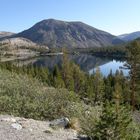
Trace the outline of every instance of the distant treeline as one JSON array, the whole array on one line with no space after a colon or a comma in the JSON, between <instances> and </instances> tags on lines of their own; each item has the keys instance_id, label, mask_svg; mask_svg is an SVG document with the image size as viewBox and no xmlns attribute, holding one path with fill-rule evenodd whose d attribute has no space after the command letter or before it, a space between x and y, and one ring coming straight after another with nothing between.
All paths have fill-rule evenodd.
<instances>
[{"instance_id":1,"label":"distant treeline","mask_svg":"<svg viewBox=\"0 0 140 140\"><path fill-rule=\"evenodd\" d=\"M86 53L90 54L89 53L97 56L104 57L108 57L121 58L125 58L127 57L127 53L126 46L110 46L106 47L99 47L85 48L62 48L64 47L60 48L54 48L50 49L50 52L61 52L65 49L66 53L75 54L77 55L81 53Z\"/></svg>"},{"instance_id":2,"label":"distant treeline","mask_svg":"<svg viewBox=\"0 0 140 140\"><path fill-rule=\"evenodd\" d=\"M76 52L83 53L88 53L98 56L103 57L107 57L122 58L126 58L127 56L127 51L125 46L112 46L108 47L101 47L87 48L77 48L70 51L69 49L68 52L71 51L69 52L78 53Z\"/></svg>"}]
</instances>

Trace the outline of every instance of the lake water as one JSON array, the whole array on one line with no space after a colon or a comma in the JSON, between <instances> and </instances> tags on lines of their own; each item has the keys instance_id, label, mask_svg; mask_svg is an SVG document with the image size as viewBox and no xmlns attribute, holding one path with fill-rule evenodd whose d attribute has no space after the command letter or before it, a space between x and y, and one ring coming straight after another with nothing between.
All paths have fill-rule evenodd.
<instances>
[{"instance_id":1,"label":"lake water","mask_svg":"<svg viewBox=\"0 0 140 140\"><path fill-rule=\"evenodd\" d=\"M121 66L122 68L125 62L118 61L114 60L111 61L103 65L101 65L99 66L101 73L105 76L107 76L110 72L111 70L113 74L117 71L116 70L122 70L123 71L124 75L127 76L128 74L128 70L123 70L121 68ZM90 70L89 73L91 74L95 72L96 68L94 68Z\"/></svg>"},{"instance_id":2,"label":"lake water","mask_svg":"<svg viewBox=\"0 0 140 140\"><path fill-rule=\"evenodd\" d=\"M74 62L78 65L79 65L82 70L90 74L92 74L95 70L95 68L99 67L101 72L104 76L107 76L110 72L111 69L113 73L114 73L126 62L122 61L117 61L113 59L105 57L97 57L92 55L86 54L82 54L78 55L69 55L69 59ZM55 56L50 56L40 57L24 61L18 61L19 64L24 65L28 65L32 64L34 65L47 67L51 70L56 65L60 66L62 63L62 55L59 55ZM123 71L125 75L128 75L128 71L124 70Z\"/></svg>"}]
</instances>

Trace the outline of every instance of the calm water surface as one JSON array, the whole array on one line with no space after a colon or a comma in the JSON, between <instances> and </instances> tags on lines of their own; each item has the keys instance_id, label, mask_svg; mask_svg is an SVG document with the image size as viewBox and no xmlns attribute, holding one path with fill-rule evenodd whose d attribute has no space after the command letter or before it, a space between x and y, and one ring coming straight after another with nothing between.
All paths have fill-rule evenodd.
<instances>
[{"instance_id":1,"label":"calm water surface","mask_svg":"<svg viewBox=\"0 0 140 140\"><path fill-rule=\"evenodd\" d=\"M126 62L122 61L117 61L114 59L109 58L105 57L104 58L98 57L91 55L85 54L82 54L78 55L69 55L69 59L79 65L82 70L90 74L94 73L95 69L95 68L99 67L101 72L104 76L107 76L110 72L111 69L114 74L117 71L115 70L120 70L119 68ZM32 64L34 65L47 67L51 70L56 65L60 66L62 63L62 55L57 55L59 56L48 56L36 58L24 61L18 61L19 64L24 65L28 65ZM128 73L128 71L124 70L123 71L126 76Z\"/></svg>"},{"instance_id":2,"label":"calm water surface","mask_svg":"<svg viewBox=\"0 0 140 140\"><path fill-rule=\"evenodd\" d=\"M122 70L123 72L126 77L128 74L128 70L123 70L121 68L121 66L122 68L125 62L118 61L114 60L111 61L103 65L101 65L99 66L101 73L105 76L107 76L110 72L111 70L113 74L117 71L115 70L120 70L118 71ZM90 70L89 73L91 74L95 72L96 68L94 68Z\"/></svg>"}]
</instances>

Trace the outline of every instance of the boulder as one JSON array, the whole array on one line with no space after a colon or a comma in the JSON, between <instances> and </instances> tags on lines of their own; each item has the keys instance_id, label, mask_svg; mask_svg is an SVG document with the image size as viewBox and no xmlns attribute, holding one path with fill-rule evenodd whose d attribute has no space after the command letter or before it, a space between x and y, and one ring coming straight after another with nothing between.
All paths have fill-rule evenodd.
<instances>
[{"instance_id":1,"label":"boulder","mask_svg":"<svg viewBox=\"0 0 140 140\"><path fill-rule=\"evenodd\" d=\"M22 128L22 126L18 123L12 123L11 125L14 129L19 130L23 129Z\"/></svg>"},{"instance_id":2,"label":"boulder","mask_svg":"<svg viewBox=\"0 0 140 140\"><path fill-rule=\"evenodd\" d=\"M70 122L68 118L59 118L61 119L57 119L50 122L50 127L57 128L65 128L69 125L69 121Z\"/></svg>"}]
</instances>

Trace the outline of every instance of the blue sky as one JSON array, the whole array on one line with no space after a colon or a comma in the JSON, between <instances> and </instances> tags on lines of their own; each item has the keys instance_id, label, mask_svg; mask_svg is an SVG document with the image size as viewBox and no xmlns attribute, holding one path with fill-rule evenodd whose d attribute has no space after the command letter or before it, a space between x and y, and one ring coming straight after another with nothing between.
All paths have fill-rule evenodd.
<instances>
[{"instance_id":1,"label":"blue sky","mask_svg":"<svg viewBox=\"0 0 140 140\"><path fill-rule=\"evenodd\" d=\"M36 23L44 19L52 18L61 20L72 21L81 21L90 25L94 27L111 33L116 35L136 31L140 31L140 0L0 0L0 31L4 31L19 32L23 30L27 29L32 26Z\"/></svg>"}]
</instances>

